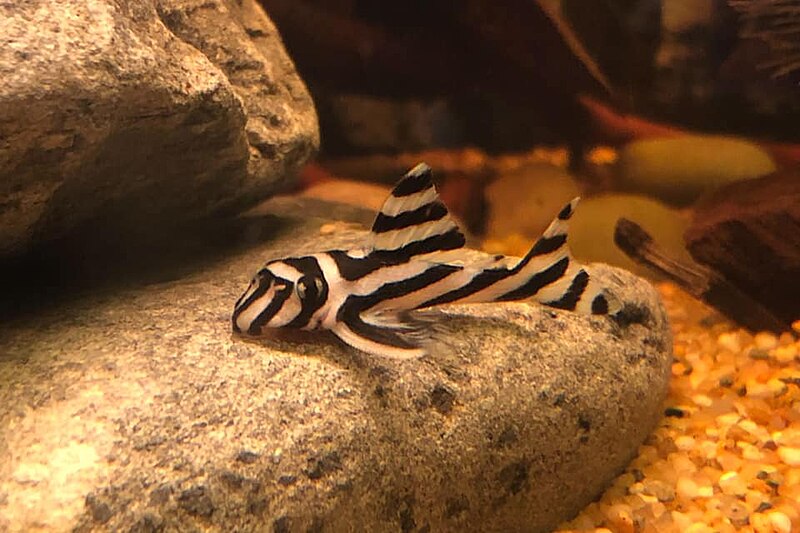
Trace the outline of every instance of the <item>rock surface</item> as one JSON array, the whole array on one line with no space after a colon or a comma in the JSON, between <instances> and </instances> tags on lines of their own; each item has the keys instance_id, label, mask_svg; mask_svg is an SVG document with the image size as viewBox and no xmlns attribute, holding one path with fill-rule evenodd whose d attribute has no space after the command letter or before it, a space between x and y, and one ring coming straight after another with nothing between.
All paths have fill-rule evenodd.
<instances>
[{"instance_id":1,"label":"rock surface","mask_svg":"<svg viewBox=\"0 0 800 533\"><path fill-rule=\"evenodd\" d=\"M0 326L0 530L50 530L193 531L211 527L231 531L456 531L546 531L580 510L625 466L660 417L670 369L671 345L664 311L652 286L625 272L596 265L595 271L617 283L626 305L622 318L585 317L522 303L449 307L439 350L421 361L399 362L360 354L323 333L246 342L231 335L229 320L232 304L265 258L360 242L364 234L350 230L320 236L319 222L309 221L291 226L273 244L257 246L173 282L94 294Z\"/></svg>"},{"instance_id":2,"label":"rock surface","mask_svg":"<svg viewBox=\"0 0 800 533\"><path fill-rule=\"evenodd\" d=\"M0 255L18 252L35 242L55 238L82 226L157 227L157 220L185 220L240 206L270 193L317 148L318 133L313 103L284 50L275 28L254 0L120 0L64 0L59 2L35 1L0 3L0 180Z\"/></svg>"}]
</instances>

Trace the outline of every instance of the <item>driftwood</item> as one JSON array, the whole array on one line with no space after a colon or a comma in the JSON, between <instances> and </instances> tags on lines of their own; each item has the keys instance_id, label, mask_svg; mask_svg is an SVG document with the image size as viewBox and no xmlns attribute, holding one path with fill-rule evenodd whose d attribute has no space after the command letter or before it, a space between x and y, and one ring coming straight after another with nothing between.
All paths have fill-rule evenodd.
<instances>
[{"instance_id":1,"label":"driftwood","mask_svg":"<svg viewBox=\"0 0 800 533\"><path fill-rule=\"evenodd\" d=\"M709 268L695 263L691 264L670 257L664 250L657 246L650 235L636 223L621 217L616 224L614 239L616 244L632 259L655 270L684 289L690 294L712 306L738 324L753 331L768 330L778 332L788 329L789 325L776 316L768 309L732 284L720 274Z\"/></svg>"},{"instance_id":2,"label":"driftwood","mask_svg":"<svg viewBox=\"0 0 800 533\"><path fill-rule=\"evenodd\" d=\"M621 249L635 260L653 268L743 326L753 330L783 331L788 329L794 320L800 319L800 174L773 176L740 182L724 187L702 199L694 208L693 221L684 235L687 248L697 263L689 265L666 255L639 226L625 218L618 221L614 240Z\"/></svg>"},{"instance_id":3,"label":"driftwood","mask_svg":"<svg viewBox=\"0 0 800 533\"><path fill-rule=\"evenodd\" d=\"M695 207L693 221L684 234L688 250L695 260L713 269L754 299L760 302L787 324L800 317L800 174L784 174L736 183L723 188L701 200Z\"/></svg>"}]
</instances>

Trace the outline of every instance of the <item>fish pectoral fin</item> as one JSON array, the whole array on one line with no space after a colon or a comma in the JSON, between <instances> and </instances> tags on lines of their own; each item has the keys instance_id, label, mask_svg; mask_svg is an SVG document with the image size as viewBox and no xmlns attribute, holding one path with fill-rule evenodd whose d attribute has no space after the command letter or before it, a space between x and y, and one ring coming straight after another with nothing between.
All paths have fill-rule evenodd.
<instances>
[{"instance_id":1,"label":"fish pectoral fin","mask_svg":"<svg viewBox=\"0 0 800 533\"><path fill-rule=\"evenodd\" d=\"M371 245L372 250L384 254L390 259L398 257L405 259L415 256L440 251L458 249L465 245L465 237L449 214L447 207L442 202L432 182L431 169L423 162L412 169L400 180L382 206L372 226Z\"/></svg>"},{"instance_id":2,"label":"fish pectoral fin","mask_svg":"<svg viewBox=\"0 0 800 533\"><path fill-rule=\"evenodd\" d=\"M422 328L424 323L405 319L401 313L375 313L362 315L354 312L335 326L332 330L334 334L347 344L362 351L376 355L396 359L414 359L424 356L428 352L421 346L428 338Z\"/></svg>"}]
</instances>

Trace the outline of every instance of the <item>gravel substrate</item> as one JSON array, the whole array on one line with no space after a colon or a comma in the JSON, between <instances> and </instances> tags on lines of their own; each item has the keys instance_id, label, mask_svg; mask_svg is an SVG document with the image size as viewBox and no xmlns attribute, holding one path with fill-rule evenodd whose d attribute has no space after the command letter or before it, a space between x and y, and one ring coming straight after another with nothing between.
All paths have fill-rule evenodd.
<instances>
[{"instance_id":1,"label":"gravel substrate","mask_svg":"<svg viewBox=\"0 0 800 533\"><path fill-rule=\"evenodd\" d=\"M800 320L794 324L794 331L777 336L769 333L750 334L731 325L712 310L667 283L658 286L671 319L674 339L673 377L661 424L639 449L639 454L598 501L588 506L576 519L562 525L559 531L609 531L625 533L678 531L691 533L748 531L789 533L800 530L800 340Z\"/></svg>"}]
</instances>

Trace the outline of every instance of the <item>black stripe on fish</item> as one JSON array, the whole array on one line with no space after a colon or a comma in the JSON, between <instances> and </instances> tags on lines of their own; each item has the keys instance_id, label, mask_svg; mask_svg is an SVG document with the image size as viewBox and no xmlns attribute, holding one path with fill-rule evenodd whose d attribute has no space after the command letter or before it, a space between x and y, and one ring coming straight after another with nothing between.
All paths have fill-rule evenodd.
<instances>
[{"instance_id":1,"label":"black stripe on fish","mask_svg":"<svg viewBox=\"0 0 800 533\"><path fill-rule=\"evenodd\" d=\"M381 260L391 264L406 262L410 260L413 256L426 254L441 251L456 249L463 247L466 241L464 236L455 226L451 229L444 233L432 235L421 240L410 242L399 248L388 250L383 249L373 251L372 255Z\"/></svg>"},{"instance_id":2,"label":"black stripe on fish","mask_svg":"<svg viewBox=\"0 0 800 533\"><path fill-rule=\"evenodd\" d=\"M609 310L608 302L606 298L603 294L598 294L593 300L591 306L591 310L593 314L607 314Z\"/></svg>"},{"instance_id":3,"label":"black stripe on fish","mask_svg":"<svg viewBox=\"0 0 800 533\"><path fill-rule=\"evenodd\" d=\"M292 258L284 260L285 263L295 268L304 274L295 284L301 303L301 312L286 325L286 327L301 328L307 325L314 313L324 305L328 297L328 284L317 260L311 256L301 258Z\"/></svg>"},{"instance_id":4,"label":"black stripe on fish","mask_svg":"<svg viewBox=\"0 0 800 533\"><path fill-rule=\"evenodd\" d=\"M416 344L403 337L403 334L418 333L418 327L400 315L396 316L396 324L388 323L380 325L365 322L362 317L363 313L368 311L383 301L402 297L424 288L445 278L461 268L450 265L436 265L419 274L407 279L385 284L369 295L355 295L348 297L337 313L337 320L345 324L352 333L373 342L396 348L407 349L417 348Z\"/></svg>"},{"instance_id":5,"label":"black stripe on fish","mask_svg":"<svg viewBox=\"0 0 800 533\"><path fill-rule=\"evenodd\" d=\"M521 286L498 297L495 301L509 301L526 299L532 297L540 290L546 286L559 280L565 273L569 265L569 258L565 257L554 263L544 270L536 273L532 276Z\"/></svg>"},{"instance_id":6,"label":"black stripe on fish","mask_svg":"<svg viewBox=\"0 0 800 533\"><path fill-rule=\"evenodd\" d=\"M467 284L420 304L417 308L422 308L445 304L457 301L467 297L494 284L510 275L514 272L508 269L490 269L482 272L475 276Z\"/></svg>"},{"instance_id":7,"label":"black stripe on fish","mask_svg":"<svg viewBox=\"0 0 800 533\"><path fill-rule=\"evenodd\" d=\"M534 257L551 253L561 248L566 243L567 237L564 233L550 237L543 237L539 239L526 255L521 265L527 264L530 259Z\"/></svg>"},{"instance_id":8,"label":"black stripe on fish","mask_svg":"<svg viewBox=\"0 0 800 533\"><path fill-rule=\"evenodd\" d=\"M354 310L360 313L374 307L383 301L398 298L420 290L447 277L455 272L460 271L461 267L443 264L439 264L431 267L419 274L410 278L384 284L370 294L349 296L340 309L337 318L350 311Z\"/></svg>"},{"instance_id":9,"label":"black stripe on fish","mask_svg":"<svg viewBox=\"0 0 800 533\"><path fill-rule=\"evenodd\" d=\"M274 280L273 274L265 269L260 269L252 283L259 284L252 294L244 301L243 300L247 292L244 293L237 301L234 307L234 311L232 315L232 320L233 330L239 334L240 330L236 324L237 320L241 313L267 292Z\"/></svg>"},{"instance_id":10,"label":"black stripe on fish","mask_svg":"<svg viewBox=\"0 0 800 533\"><path fill-rule=\"evenodd\" d=\"M263 310L258 315L250 324L247 332L251 335L258 335L263 325L267 323L280 311L284 304L291 294L293 289L291 283L276 291L274 296L267 307Z\"/></svg>"},{"instance_id":11,"label":"black stripe on fish","mask_svg":"<svg viewBox=\"0 0 800 533\"><path fill-rule=\"evenodd\" d=\"M401 180L383 204L373 224L371 248L384 261L391 263L403 262L416 255L458 248L464 245L465 240L454 221L450 217L446 207L441 201L431 180L431 169L426 165L420 164L406 174Z\"/></svg>"},{"instance_id":12,"label":"black stripe on fish","mask_svg":"<svg viewBox=\"0 0 800 533\"><path fill-rule=\"evenodd\" d=\"M378 214L372 226L372 231L376 233L384 233L390 231L402 229L434 221L440 220L448 215L448 209L439 201L423 205L413 210L404 212L394 216L389 216L382 213Z\"/></svg>"},{"instance_id":13,"label":"black stripe on fish","mask_svg":"<svg viewBox=\"0 0 800 533\"><path fill-rule=\"evenodd\" d=\"M575 276L566 292L558 300L543 302L547 305L556 308L574 311L589 282L589 275L582 268Z\"/></svg>"},{"instance_id":14,"label":"black stripe on fish","mask_svg":"<svg viewBox=\"0 0 800 533\"><path fill-rule=\"evenodd\" d=\"M406 174L394 189L391 194L398 198L412 195L423 191L433 186L431 170L427 165L421 164L416 167Z\"/></svg>"},{"instance_id":15,"label":"black stripe on fish","mask_svg":"<svg viewBox=\"0 0 800 533\"><path fill-rule=\"evenodd\" d=\"M355 281L363 277L388 264L388 261L383 260L374 253L363 257L352 257L342 250L332 251L326 253L333 259L342 278L348 281Z\"/></svg>"},{"instance_id":16,"label":"black stripe on fish","mask_svg":"<svg viewBox=\"0 0 800 533\"><path fill-rule=\"evenodd\" d=\"M558 219L565 221L569 219L572 215L574 211L572 205L572 201L564 206L558 215Z\"/></svg>"},{"instance_id":17,"label":"black stripe on fish","mask_svg":"<svg viewBox=\"0 0 800 533\"><path fill-rule=\"evenodd\" d=\"M359 311L354 307L343 307L337 318L346 325L354 334L369 340L384 345L404 349L412 349L418 346L401 336L403 329L389 326L384 326L368 323L363 320Z\"/></svg>"}]
</instances>

